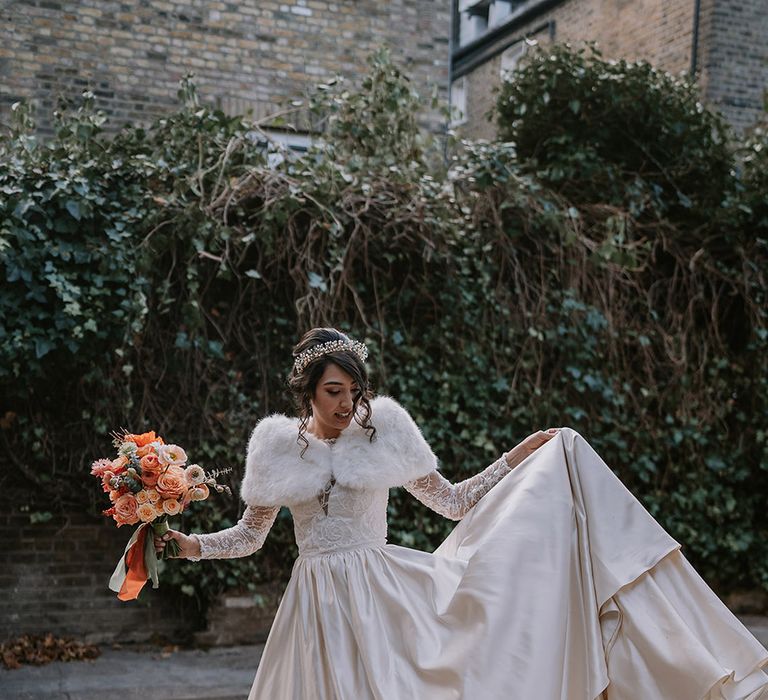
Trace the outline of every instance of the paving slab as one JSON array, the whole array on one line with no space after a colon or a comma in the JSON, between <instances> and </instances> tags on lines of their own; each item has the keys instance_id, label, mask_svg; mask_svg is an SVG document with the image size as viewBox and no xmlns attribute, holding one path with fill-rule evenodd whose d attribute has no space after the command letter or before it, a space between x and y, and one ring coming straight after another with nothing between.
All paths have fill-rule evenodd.
<instances>
[{"instance_id":1,"label":"paving slab","mask_svg":"<svg viewBox=\"0 0 768 700\"><path fill-rule=\"evenodd\" d=\"M209 649L180 649L169 651L162 648L103 648L100 656L94 660L50 663L42 666L24 666L15 670L0 669L0 700L109 700L116 697L122 700L246 700L263 650L262 644ZM739 617L764 646L768 647L768 617L744 615Z\"/></svg>"},{"instance_id":2,"label":"paving slab","mask_svg":"<svg viewBox=\"0 0 768 700\"><path fill-rule=\"evenodd\" d=\"M213 648L207 651L197 649L166 651L159 649L134 650L125 648L105 648L97 659L91 660L64 662L59 661L40 666L24 666L14 670L0 669L0 699L5 700L108 700L113 697L122 700L245 700L250 690L264 645Z\"/></svg>"}]
</instances>

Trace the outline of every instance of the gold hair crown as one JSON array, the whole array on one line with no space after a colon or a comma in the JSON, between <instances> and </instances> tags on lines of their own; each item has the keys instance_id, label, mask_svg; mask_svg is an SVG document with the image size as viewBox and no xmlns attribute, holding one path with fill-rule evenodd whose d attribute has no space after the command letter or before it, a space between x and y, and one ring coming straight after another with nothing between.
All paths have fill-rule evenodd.
<instances>
[{"instance_id":1,"label":"gold hair crown","mask_svg":"<svg viewBox=\"0 0 768 700\"><path fill-rule=\"evenodd\" d=\"M353 340L334 340L316 345L304 351L297 356L294 361L294 370L296 374L300 374L309 363L322 356L337 351L350 350L356 354L364 363L368 355L368 351L364 344Z\"/></svg>"}]
</instances>

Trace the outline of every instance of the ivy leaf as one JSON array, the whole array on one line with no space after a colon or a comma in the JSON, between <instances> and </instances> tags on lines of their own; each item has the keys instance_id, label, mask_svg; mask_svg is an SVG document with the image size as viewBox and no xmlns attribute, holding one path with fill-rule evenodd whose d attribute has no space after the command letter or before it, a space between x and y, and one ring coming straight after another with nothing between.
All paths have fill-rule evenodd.
<instances>
[{"instance_id":1,"label":"ivy leaf","mask_svg":"<svg viewBox=\"0 0 768 700\"><path fill-rule=\"evenodd\" d=\"M79 202L72 200L68 200L65 205L65 207L71 216L80 222L82 215L81 210Z\"/></svg>"},{"instance_id":2,"label":"ivy leaf","mask_svg":"<svg viewBox=\"0 0 768 700\"><path fill-rule=\"evenodd\" d=\"M35 339L35 350L36 358L40 359L50 352L54 347L53 343L46 338L41 338L39 337Z\"/></svg>"},{"instance_id":3,"label":"ivy leaf","mask_svg":"<svg viewBox=\"0 0 768 700\"><path fill-rule=\"evenodd\" d=\"M717 456L710 456L705 459L705 462L708 468L714 471L721 471L726 469L728 465L721 458Z\"/></svg>"}]
</instances>

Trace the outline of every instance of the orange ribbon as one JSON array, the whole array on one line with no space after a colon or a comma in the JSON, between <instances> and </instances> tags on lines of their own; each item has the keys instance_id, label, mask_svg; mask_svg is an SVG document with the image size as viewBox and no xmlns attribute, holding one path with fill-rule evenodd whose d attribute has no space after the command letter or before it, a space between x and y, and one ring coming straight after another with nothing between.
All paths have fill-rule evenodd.
<instances>
[{"instance_id":1,"label":"orange ribbon","mask_svg":"<svg viewBox=\"0 0 768 700\"><path fill-rule=\"evenodd\" d=\"M136 540L125 556L125 563L127 568L127 572L117 597L123 601L136 599L148 579L148 572L145 563L145 543L147 532L151 528L146 526L141 528Z\"/></svg>"}]
</instances>

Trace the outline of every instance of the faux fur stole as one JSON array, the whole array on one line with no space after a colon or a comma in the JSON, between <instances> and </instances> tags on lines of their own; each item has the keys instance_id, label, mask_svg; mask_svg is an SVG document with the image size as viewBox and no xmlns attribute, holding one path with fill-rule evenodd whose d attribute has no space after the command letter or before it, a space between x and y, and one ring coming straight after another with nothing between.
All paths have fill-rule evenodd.
<instances>
[{"instance_id":1,"label":"faux fur stole","mask_svg":"<svg viewBox=\"0 0 768 700\"><path fill-rule=\"evenodd\" d=\"M333 446L305 431L309 445L302 458L303 443L297 442L299 419L276 413L265 417L258 422L249 440L245 475L241 488L241 496L247 504L258 506L290 505L312 499L322 492L332 475L338 484L357 489L375 488L380 489L398 486L429 473L437 467L437 459L418 427L405 408L389 396L381 395L371 400L371 423L377 430L372 443L368 434L354 419L341 433Z\"/></svg>"}]
</instances>

